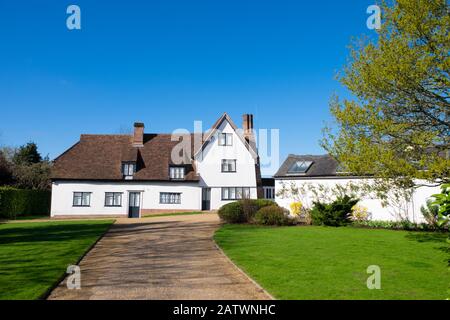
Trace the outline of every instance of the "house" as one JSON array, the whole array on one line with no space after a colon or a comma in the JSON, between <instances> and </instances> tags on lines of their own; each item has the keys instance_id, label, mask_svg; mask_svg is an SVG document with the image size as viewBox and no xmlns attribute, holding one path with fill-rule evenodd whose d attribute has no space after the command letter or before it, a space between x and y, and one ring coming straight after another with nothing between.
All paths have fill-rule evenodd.
<instances>
[{"instance_id":1,"label":"house","mask_svg":"<svg viewBox=\"0 0 450 320\"><path fill-rule=\"evenodd\" d=\"M239 129L225 112L216 122L208 132L202 133L162 134L144 133L144 123L135 123L133 135L96 135L82 134L78 142L54 160L52 176L52 193L51 216L111 216L138 217L156 212L165 212L215 210L225 204L238 199L262 197L262 186L258 155L256 147L253 126L253 115L247 113L243 117L243 128Z\"/></svg>"},{"instance_id":2,"label":"house","mask_svg":"<svg viewBox=\"0 0 450 320\"><path fill-rule=\"evenodd\" d=\"M275 200L281 207L290 208L290 204L295 201L301 201L305 206L311 207L315 198L314 191L323 190L332 190L338 185L342 186L359 185L373 183L374 179L370 177L355 176L341 170L337 161L329 155L296 155L290 154L274 176L276 196ZM388 203L384 203L374 195L365 194L360 200L358 204L367 208L372 220L398 221L407 219L413 222L423 222L424 219L420 209L432 195L440 192L439 187L425 185L415 189L409 201L398 199L392 193L388 195ZM284 196L281 190L290 188L292 186L298 190L302 190L300 198L294 199L292 193ZM323 194L328 192L318 192Z\"/></svg>"}]
</instances>

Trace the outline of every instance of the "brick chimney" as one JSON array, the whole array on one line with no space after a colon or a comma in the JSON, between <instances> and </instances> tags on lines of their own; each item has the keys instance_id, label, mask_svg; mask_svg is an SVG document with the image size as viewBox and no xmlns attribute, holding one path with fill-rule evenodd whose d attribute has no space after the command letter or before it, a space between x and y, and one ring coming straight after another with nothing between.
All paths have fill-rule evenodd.
<instances>
[{"instance_id":1,"label":"brick chimney","mask_svg":"<svg viewBox=\"0 0 450 320\"><path fill-rule=\"evenodd\" d=\"M253 129L253 115L251 114L244 114L243 117L243 128L244 138L245 138L247 142L250 142L252 140L254 140Z\"/></svg>"},{"instance_id":2,"label":"brick chimney","mask_svg":"<svg viewBox=\"0 0 450 320\"><path fill-rule=\"evenodd\" d=\"M254 133L253 119L253 115L251 114L244 114L243 117L243 134L245 139L254 150L256 150L256 141Z\"/></svg>"},{"instance_id":3,"label":"brick chimney","mask_svg":"<svg viewBox=\"0 0 450 320\"><path fill-rule=\"evenodd\" d=\"M134 128L133 143L132 143L134 147L141 147L143 146L144 130L144 123L143 123L138 122L134 123Z\"/></svg>"}]
</instances>

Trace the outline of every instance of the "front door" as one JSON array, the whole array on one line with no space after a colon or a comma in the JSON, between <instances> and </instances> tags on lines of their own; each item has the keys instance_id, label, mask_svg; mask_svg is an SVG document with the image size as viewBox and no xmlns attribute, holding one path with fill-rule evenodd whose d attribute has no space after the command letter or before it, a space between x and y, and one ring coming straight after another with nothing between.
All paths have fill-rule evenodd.
<instances>
[{"instance_id":1,"label":"front door","mask_svg":"<svg viewBox=\"0 0 450 320\"><path fill-rule=\"evenodd\" d=\"M140 192L130 192L129 195L129 215L128 213L129 218L139 218L140 216Z\"/></svg>"},{"instance_id":2,"label":"front door","mask_svg":"<svg viewBox=\"0 0 450 320\"><path fill-rule=\"evenodd\" d=\"M203 188L202 191L202 210L204 210L209 211L210 209L211 191L211 189L209 188Z\"/></svg>"}]
</instances>

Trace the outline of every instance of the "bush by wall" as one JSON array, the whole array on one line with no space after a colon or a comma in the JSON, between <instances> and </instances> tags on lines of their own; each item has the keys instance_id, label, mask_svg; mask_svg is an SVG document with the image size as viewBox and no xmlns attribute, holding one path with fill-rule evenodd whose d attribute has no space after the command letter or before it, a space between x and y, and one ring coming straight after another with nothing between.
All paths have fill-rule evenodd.
<instances>
[{"instance_id":1,"label":"bush by wall","mask_svg":"<svg viewBox=\"0 0 450 320\"><path fill-rule=\"evenodd\" d=\"M274 201L263 199L245 199L241 200L227 204L221 207L218 212L219 217L224 221L228 223L246 223L252 221L257 211L264 207L271 206L278 206Z\"/></svg>"},{"instance_id":2,"label":"bush by wall","mask_svg":"<svg viewBox=\"0 0 450 320\"><path fill-rule=\"evenodd\" d=\"M51 193L50 191L36 190L26 190L7 187L0 187L0 218L13 219L20 216L43 215L49 215L50 211Z\"/></svg>"},{"instance_id":3,"label":"bush by wall","mask_svg":"<svg viewBox=\"0 0 450 320\"><path fill-rule=\"evenodd\" d=\"M415 223L407 220L399 221L393 221L371 220L366 221L356 221L352 223L352 226L365 228L382 229L402 230L415 231L446 231L445 227L440 227L436 225L432 225L427 223Z\"/></svg>"},{"instance_id":4,"label":"bush by wall","mask_svg":"<svg viewBox=\"0 0 450 320\"><path fill-rule=\"evenodd\" d=\"M352 211L353 206L355 206L359 200L346 196L344 196L328 204L321 203L316 201L311 211L311 215L312 223L315 225L340 226L348 224L350 221L350 215Z\"/></svg>"},{"instance_id":5,"label":"bush by wall","mask_svg":"<svg viewBox=\"0 0 450 320\"><path fill-rule=\"evenodd\" d=\"M266 206L257 211L256 215L255 215L254 219L257 224L266 225L275 225L282 226L291 224L291 220L287 216L289 211L285 209L278 206Z\"/></svg>"}]
</instances>

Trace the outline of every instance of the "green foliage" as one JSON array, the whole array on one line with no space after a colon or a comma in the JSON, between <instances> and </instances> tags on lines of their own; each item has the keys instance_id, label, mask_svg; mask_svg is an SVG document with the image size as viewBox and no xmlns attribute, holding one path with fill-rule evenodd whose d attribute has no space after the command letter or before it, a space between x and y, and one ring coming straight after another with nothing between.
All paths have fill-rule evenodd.
<instances>
[{"instance_id":1,"label":"green foliage","mask_svg":"<svg viewBox=\"0 0 450 320\"><path fill-rule=\"evenodd\" d=\"M254 220L257 224L264 225L274 225L283 226L291 224L291 220L287 216L289 211L281 207L272 205L273 206L269 206L263 207L257 211L255 215Z\"/></svg>"},{"instance_id":2,"label":"green foliage","mask_svg":"<svg viewBox=\"0 0 450 320\"><path fill-rule=\"evenodd\" d=\"M18 188L38 190L49 190L51 186L50 176L51 174L51 163L48 161L43 161L38 163L22 164L15 165L13 168L13 176L15 181L14 186Z\"/></svg>"},{"instance_id":3,"label":"green foliage","mask_svg":"<svg viewBox=\"0 0 450 320\"><path fill-rule=\"evenodd\" d=\"M25 190L6 187L0 187L0 218L13 219L19 216L42 215L49 215L50 211L50 203L51 195L50 191L38 190Z\"/></svg>"},{"instance_id":4,"label":"green foliage","mask_svg":"<svg viewBox=\"0 0 450 320\"><path fill-rule=\"evenodd\" d=\"M438 230L437 226L434 226L427 223L414 223L407 220L399 221L393 221L371 220L366 221L356 221L352 223L353 226L358 227L362 227L378 229L406 230L413 231L433 231Z\"/></svg>"},{"instance_id":5,"label":"green foliage","mask_svg":"<svg viewBox=\"0 0 450 320\"><path fill-rule=\"evenodd\" d=\"M243 209L240 202L232 202L223 206L218 210L218 214L220 218L224 221L228 223L242 223L247 222L245 215L244 217Z\"/></svg>"},{"instance_id":6,"label":"green foliage","mask_svg":"<svg viewBox=\"0 0 450 320\"><path fill-rule=\"evenodd\" d=\"M331 103L331 111L337 126L325 129L325 137L322 143L323 147L338 160L346 171L361 175L368 175L384 179L393 179L389 182L408 188L416 185L416 178L434 182L446 181L450 180L450 158L448 154L450 147L450 72L450 17L448 4L442 0L397 0L392 7L383 4L383 25L375 41L361 40L352 47L350 60L339 79L357 99L345 100L333 99Z\"/></svg>"},{"instance_id":7,"label":"green foliage","mask_svg":"<svg viewBox=\"0 0 450 320\"><path fill-rule=\"evenodd\" d=\"M347 225L350 221L350 215L351 215L353 206L355 206L359 200L352 198L348 196L343 196L330 203L313 202L315 203L311 211L311 217L313 225L340 226Z\"/></svg>"},{"instance_id":8,"label":"green foliage","mask_svg":"<svg viewBox=\"0 0 450 320\"><path fill-rule=\"evenodd\" d=\"M13 163L17 165L29 164L38 163L42 161L42 158L38 150L36 143L32 142L30 142L25 145L21 146L16 152L13 157Z\"/></svg>"},{"instance_id":9,"label":"green foliage","mask_svg":"<svg viewBox=\"0 0 450 320\"><path fill-rule=\"evenodd\" d=\"M433 195L433 196L436 200L432 203L439 206L438 215L438 224L441 225L449 224L450 220L450 184L443 184L441 187L441 192L442 193Z\"/></svg>"},{"instance_id":10,"label":"green foliage","mask_svg":"<svg viewBox=\"0 0 450 320\"><path fill-rule=\"evenodd\" d=\"M439 206L435 204L433 200L427 200L426 205L422 205L420 210L426 222L431 226L437 227L438 226L438 222Z\"/></svg>"},{"instance_id":11,"label":"green foliage","mask_svg":"<svg viewBox=\"0 0 450 320\"><path fill-rule=\"evenodd\" d=\"M234 202L232 202L221 207L218 212L219 217L224 221L228 223L244 223L251 222L254 216L259 209L268 206L278 206L274 201L263 199L245 199Z\"/></svg>"}]
</instances>

